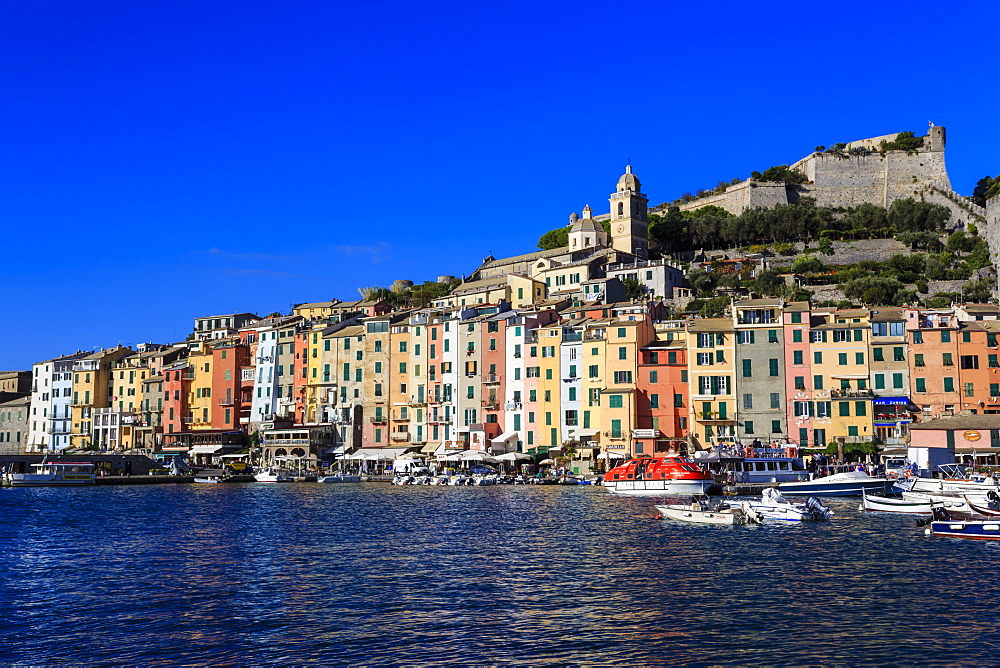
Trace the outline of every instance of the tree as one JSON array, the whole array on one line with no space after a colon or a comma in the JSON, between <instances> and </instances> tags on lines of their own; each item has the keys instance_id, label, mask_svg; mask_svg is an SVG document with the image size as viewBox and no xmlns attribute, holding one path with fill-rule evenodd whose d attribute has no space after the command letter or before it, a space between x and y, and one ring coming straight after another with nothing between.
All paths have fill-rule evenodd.
<instances>
[{"instance_id":1,"label":"tree","mask_svg":"<svg viewBox=\"0 0 1000 668\"><path fill-rule=\"evenodd\" d=\"M568 240L569 226L549 231L542 235L537 243L537 247L542 250L550 250L568 246Z\"/></svg>"},{"instance_id":2,"label":"tree","mask_svg":"<svg viewBox=\"0 0 1000 668\"><path fill-rule=\"evenodd\" d=\"M621 281L625 288L627 299L633 301L638 300L643 298L647 291L647 287L635 278L628 277L621 279Z\"/></svg>"},{"instance_id":3,"label":"tree","mask_svg":"<svg viewBox=\"0 0 1000 668\"><path fill-rule=\"evenodd\" d=\"M908 296L899 292L909 292L901 282L895 279L877 276L867 276L848 281L841 288L846 297L857 299L861 302L867 304L885 306L902 305Z\"/></svg>"},{"instance_id":4,"label":"tree","mask_svg":"<svg viewBox=\"0 0 1000 668\"><path fill-rule=\"evenodd\" d=\"M794 273L804 274L811 273L820 273L826 268L822 261L815 257L806 255L808 256L801 256L794 261L791 268Z\"/></svg>"},{"instance_id":5,"label":"tree","mask_svg":"<svg viewBox=\"0 0 1000 668\"><path fill-rule=\"evenodd\" d=\"M804 183L808 180L805 174L797 170L793 170L787 165L779 165L767 169L763 172L751 171L751 177L759 181L770 182L776 182L780 181L789 184L799 184Z\"/></svg>"},{"instance_id":6,"label":"tree","mask_svg":"<svg viewBox=\"0 0 1000 668\"><path fill-rule=\"evenodd\" d=\"M939 235L935 232L900 232L895 235L895 238L902 243L909 245L914 250L919 249L923 249L934 252L941 250L943 246L940 241Z\"/></svg>"},{"instance_id":7,"label":"tree","mask_svg":"<svg viewBox=\"0 0 1000 668\"><path fill-rule=\"evenodd\" d=\"M757 277L751 281L747 281L747 286L754 291L765 296L779 296L785 287L785 281L780 277L780 273L774 269L767 269L758 273Z\"/></svg>"},{"instance_id":8,"label":"tree","mask_svg":"<svg viewBox=\"0 0 1000 668\"><path fill-rule=\"evenodd\" d=\"M721 317L730 303L730 299L724 296L720 296L706 300L698 313L703 317Z\"/></svg>"},{"instance_id":9,"label":"tree","mask_svg":"<svg viewBox=\"0 0 1000 668\"><path fill-rule=\"evenodd\" d=\"M647 230L647 234L650 240L669 252L690 249L690 237L688 233L687 220L676 206L671 206L662 214L654 214L649 216L650 220Z\"/></svg>"},{"instance_id":10,"label":"tree","mask_svg":"<svg viewBox=\"0 0 1000 668\"><path fill-rule=\"evenodd\" d=\"M951 214L950 210L942 205L918 201L911 198L906 198L893 201L888 210L888 223L899 232L911 231L915 232L926 231L936 231L944 228L945 222L949 219Z\"/></svg>"},{"instance_id":11,"label":"tree","mask_svg":"<svg viewBox=\"0 0 1000 668\"><path fill-rule=\"evenodd\" d=\"M889 222L887 211L883 208L870 203L863 203L843 217L840 222L842 229L875 229L889 226Z\"/></svg>"},{"instance_id":12,"label":"tree","mask_svg":"<svg viewBox=\"0 0 1000 668\"><path fill-rule=\"evenodd\" d=\"M821 237L818 242L818 250L825 255L829 256L834 255L834 250L832 241L827 237Z\"/></svg>"},{"instance_id":13,"label":"tree","mask_svg":"<svg viewBox=\"0 0 1000 668\"><path fill-rule=\"evenodd\" d=\"M697 294L710 294L716 284L715 276L710 272L703 269L696 269L689 272L688 277L688 281Z\"/></svg>"},{"instance_id":14,"label":"tree","mask_svg":"<svg viewBox=\"0 0 1000 668\"><path fill-rule=\"evenodd\" d=\"M992 297L992 287L989 281L982 279L976 281L967 283L962 288L962 296L965 301L977 303L986 303L990 301Z\"/></svg>"},{"instance_id":15,"label":"tree","mask_svg":"<svg viewBox=\"0 0 1000 668\"><path fill-rule=\"evenodd\" d=\"M1000 182L1000 176L994 177L986 176L978 181L973 191L972 198L974 203L985 208L989 193L996 183Z\"/></svg>"},{"instance_id":16,"label":"tree","mask_svg":"<svg viewBox=\"0 0 1000 668\"><path fill-rule=\"evenodd\" d=\"M923 146L924 141L924 137L916 137L912 131L905 131L899 133L893 141L889 142L884 140L880 142L879 149L883 153L890 150L897 150L914 151Z\"/></svg>"}]
</instances>

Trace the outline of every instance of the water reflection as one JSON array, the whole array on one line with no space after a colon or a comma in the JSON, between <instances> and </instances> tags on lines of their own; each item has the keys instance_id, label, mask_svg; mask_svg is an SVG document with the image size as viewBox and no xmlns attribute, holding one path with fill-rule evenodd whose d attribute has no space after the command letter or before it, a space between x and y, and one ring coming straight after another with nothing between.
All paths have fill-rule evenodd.
<instances>
[{"instance_id":1,"label":"water reflection","mask_svg":"<svg viewBox=\"0 0 1000 668\"><path fill-rule=\"evenodd\" d=\"M0 661L118 663L629 663L991 663L995 653L993 599L986 582L999 556L998 545L924 537L908 517L858 513L856 501L832 502L837 517L830 523L726 527L689 525L657 519L652 500L616 497L599 488L529 487L459 488L289 484L97 488L76 490L8 489L0 491L3 611L7 623Z\"/></svg>"}]
</instances>

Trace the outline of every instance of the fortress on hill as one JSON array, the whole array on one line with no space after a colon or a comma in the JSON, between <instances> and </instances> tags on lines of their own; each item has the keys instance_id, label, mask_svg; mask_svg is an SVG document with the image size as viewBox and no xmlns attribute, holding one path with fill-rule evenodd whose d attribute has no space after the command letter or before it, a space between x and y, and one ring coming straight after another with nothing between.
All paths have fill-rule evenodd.
<instances>
[{"instance_id":1,"label":"fortress on hill","mask_svg":"<svg viewBox=\"0 0 1000 668\"><path fill-rule=\"evenodd\" d=\"M750 179L731 186L723 193L701 198L680 206L681 210L694 210L713 204L737 215L750 208L771 208L778 204L796 203L803 197L810 197L817 206L832 208L856 207L865 202L887 208L896 199L911 198L943 205L950 209L954 224L973 222L980 225L986 221L986 210L954 192L945 165L946 130L941 126L931 126L919 149L881 151L882 141L891 142L897 138L898 133L850 142L840 151L815 152L793 163L790 168L805 174L807 182L799 185Z\"/></svg>"}]
</instances>

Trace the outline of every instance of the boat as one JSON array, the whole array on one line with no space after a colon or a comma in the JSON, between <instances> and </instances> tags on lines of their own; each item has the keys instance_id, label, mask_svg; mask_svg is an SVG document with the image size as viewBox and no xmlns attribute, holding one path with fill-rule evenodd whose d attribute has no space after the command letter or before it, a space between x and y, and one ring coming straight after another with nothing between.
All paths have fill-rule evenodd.
<instances>
[{"instance_id":1,"label":"boat","mask_svg":"<svg viewBox=\"0 0 1000 668\"><path fill-rule=\"evenodd\" d=\"M691 503L685 504L655 505L656 510L665 518L692 523L707 524L735 525L744 524L761 524L761 518L745 500L735 505L722 500L712 501L706 494L696 494L691 496Z\"/></svg>"},{"instance_id":2,"label":"boat","mask_svg":"<svg viewBox=\"0 0 1000 668\"><path fill-rule=\"evenodd\" d=\"M977 499L972 499L968 496L963 495L963 499L968 505L972 512L987 517L1000 517L1000 495L992 491L987 493L985 502L982 502Z\"/></svg>"},{"instance_id":3,"label":"boat","mask_svg":"<svg viewBox=\"0 0 1000 668\"><path fill-rule=\"evenodd\" d=\"M832 519L833 511L821 504L816 498L811 496L803 503L796 503L786 500L778 489L770 487L764 489L760 501L747 501L753 510L764 519L786 521L819 521Z\"/></svg>"},{"instance_id":4,"label":"boat","mask_svg":"<svg viewBox=\"0 0 1000 668\"><path fill-rule=\"evenodd\" d=\"M784 496L860 496L863 492L888 491L894 482L884 477L873 477L862 471L845 471L828 476L805 481L779 483L778 488Z\"/></svg>"},{"instance_id":5,"label":"boat","mask_svg":"<svg viewBox=\"0 0 1000 668\"><path fill-rule=\"evenodd\" d=\"M858 510L911 514L930 514L935 507L942 507L948 510L959 512L969 512L970 506L960 499L937 500L930 498L913 498L908 496L903 498L883 496L873 494L863 493L862 501Z\"/></svg>"},{"instance_id":6,"label":"boat","mask_svg":"<svg viewBox=\"0 0 1000 668\"><path fill-rule=\"evenodd\" d=\"M991 491L1000 491L1000 487L996 478L980 474L968 474L962 464L940 464L938 468L945 474L945 478L930 478L910 477L897 480L895 484L897 489L909 492L940 493L972 493L985 494Z\"/></svg>"},{"instance_id":7,"label":"boat","mask_svg":"<svg viewBox=\"0 0 1000 668\"><path fill-rule=\"evenodd\" d=\"M29 473L4 473L4 482L12 487L31 486L68 486L91 485L95 483L94 464L82 462L54 462L43 460L42 462L30 465L33 471Z\"/></svg>"},{"instance_id":8,"label":"boat","mask_svg":"<svg viewBox=\"0 0 1000 668\"><path fill-rule=\"evenodd\" d=\"M339 473L322 476L316 480L320 483L352 483L361 482L361 476L358 475Z\"/></svg>"},{"instance_id":9,"label":"boat","mask_svg":"<svg viewBox=\"0 0 1000 668\"><path fill-rule=\"evenodd\" d=\"M628 461L609 470L604 479L604 486L612 493L647 496L685 496L697 494L705 494L714 483L713 476L701 468L688 458L679 456L667 456L659 458L644 456Z\"/></svg>"},{"instance_id":10,"label":"boat","mask_svg":"<svg viewBox=\"0 0 1000 668\"><path fill-rule=\"evenodd\" d=\"M930 525L925 531L926 535L931 535L947 537L966 538L984 540L1000 540L1000 520L995 519L981 520L952 520L933 520Z\"/></svg>"},{"instance_id":11,"label":"boat","mask_svg":"<svg viewBox=\"0 0 1000 668\"><path fill-rule=\"evenodd\" d=\"M258 482L268 483L291 482L292 478L291 474L287 471L271 467L266 467L254 475L254 479Z\"/></svg>"},{"instance_id":12,"label":"boat","mask_svg":"<svg viewBox=\"0 0 1000 668\"><path fill-rule=\"evenodd\" d=\"M211 484L216 484L221 482L221 478L217 476L210 476L208 477L195 477L193 480L194 483Z\"/></svg>"}]
</instances>

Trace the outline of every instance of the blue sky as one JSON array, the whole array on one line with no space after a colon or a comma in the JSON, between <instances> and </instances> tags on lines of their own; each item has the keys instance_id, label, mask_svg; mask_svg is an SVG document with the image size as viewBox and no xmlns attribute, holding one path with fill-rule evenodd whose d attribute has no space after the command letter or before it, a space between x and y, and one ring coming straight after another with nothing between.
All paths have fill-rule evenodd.
<instances>
[{"instance_id":1,"label":"blue sky","mask_svg":"<svg viewBox=\"0 0 1000 668\"><path fill-rule=\"evenodd\" d=\"M977 179L1000 172L996 87L991 74L1000 9L992 2L685 3L665 2L346 3L206 0L62 2L0 2L0 127L5 159L0 165L0 210L4 221L6 326L0 329L0 368L13 369L79 349L184 339L197 316L234 312L287 312L293 302L357 298L358 287L471 273L488 253L500 257L533 251L538 237L589 203L600 214L628 158L652 203L805 156L813 147L909 129L923 134L929 120L948 127L948 168L956 191L969 195Z\"/></svg>"}]
</instances>

